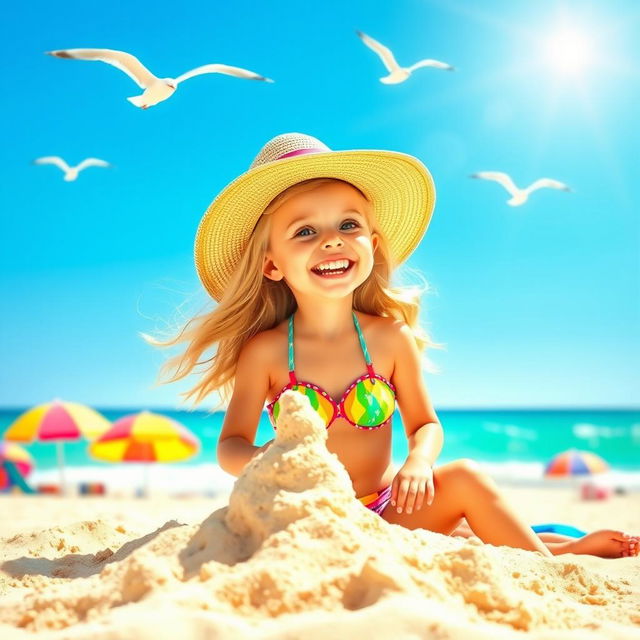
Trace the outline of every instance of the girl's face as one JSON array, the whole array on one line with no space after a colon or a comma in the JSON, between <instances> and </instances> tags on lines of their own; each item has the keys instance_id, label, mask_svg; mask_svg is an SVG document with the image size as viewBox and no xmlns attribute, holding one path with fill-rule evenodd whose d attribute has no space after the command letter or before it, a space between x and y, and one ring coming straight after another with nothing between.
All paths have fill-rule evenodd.
<instances>
[{"instance_id":1,"label":"girl's face","mask_svg":"<svg viewBox=\"0 0 640 640\"><path fill-rule=\"evenodd\" d=\"M373 255L377 242L377 235L370 232L364 208L366 201L356 188L343 183L329 183L291 197L272 214L268 249L265 255L263 270L264 276L277 281L284 278L293 292L338 298L349 294L365 281L371 272L374 262ZM347 258L350 267L341 276L321 275L314 270L319 264Z\"/></svg>"}]
</instances>

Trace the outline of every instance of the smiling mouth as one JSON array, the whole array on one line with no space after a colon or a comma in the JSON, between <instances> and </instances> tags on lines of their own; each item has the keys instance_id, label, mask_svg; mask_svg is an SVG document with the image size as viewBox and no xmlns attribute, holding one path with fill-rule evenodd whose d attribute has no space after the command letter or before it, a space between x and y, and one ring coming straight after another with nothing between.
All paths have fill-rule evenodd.
<instances>
[{"instance_id":1,"label":"smiling mouth","mask_svg":"<svg viewBox=\"0 0 640 640\"><path fill-rule=\"evenodd\" d=\"M332 279L339 278L351 271L355 263L353 261L349 261L349 265L345 270L345 268L333 270L323 270L321 271L314 268L311 269L312 273L324 279Z\"/></svg>"}]
</instances>

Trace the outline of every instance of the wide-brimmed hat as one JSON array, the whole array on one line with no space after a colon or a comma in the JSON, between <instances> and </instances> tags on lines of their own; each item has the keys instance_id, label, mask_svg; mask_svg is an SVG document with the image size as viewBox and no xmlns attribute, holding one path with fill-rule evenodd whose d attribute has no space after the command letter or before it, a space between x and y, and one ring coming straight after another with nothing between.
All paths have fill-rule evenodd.
<instances>
[{"instance_id":1,"label":"wide-brimmed hat","mask_svg":"<svg viewBox=\"0 0 640 640\"><path fill-rule=\"evenodd\" d=\"M417 158L404 153L385 150L332 150L315 137L300 133L286 133L274 137L265 144L246 171L225 187L210 204L201 220L196 234L194 252L196 270L203 285L213 298L219 301L241 257L256 223L266 207L279 193L296 183L312 178L327 177L344 180L359 188L372 203L376 219L381 231L387 237L394 266L406 260L420 242L429 224L435 203L435 187L429 171Z\"/></svg>"}]
</instances>

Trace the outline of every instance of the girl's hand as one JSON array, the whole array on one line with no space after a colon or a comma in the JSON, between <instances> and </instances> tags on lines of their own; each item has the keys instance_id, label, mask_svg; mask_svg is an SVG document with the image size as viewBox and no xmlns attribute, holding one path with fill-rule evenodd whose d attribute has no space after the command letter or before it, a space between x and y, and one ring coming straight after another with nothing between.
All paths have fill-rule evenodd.
<instances>
[{"instance_id":1,"label":"girl's hand","mask_svg":"<svg viewBox=\"0 0 640 640\"><path fill-rule=\"evenodd\" d=\"M409 456L394 478L392 485L391 505L396 507L399 514L404 510L408 513L422 508L425 497L427 505L431 505L434 497L433 471L431 465L423 458Z\"/></svg>"}]
</instances>

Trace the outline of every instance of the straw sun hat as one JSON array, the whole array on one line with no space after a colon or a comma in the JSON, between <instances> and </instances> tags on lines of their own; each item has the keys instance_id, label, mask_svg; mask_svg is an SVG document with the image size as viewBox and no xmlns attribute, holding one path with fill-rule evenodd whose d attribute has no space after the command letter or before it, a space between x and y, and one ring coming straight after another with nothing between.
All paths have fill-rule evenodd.
<instances>
[{"instance_id":1,"label":"straw sun hat","mask_svg":"<svg viewBox=\"0 0 640 640\"><path fill-rule=\"evenodd\" d=\"M435 190L433 180L427 168L415 157L399 152L383 150L332 150L315 137L300 133L284 133L268 141L255 158L247 171L228 184L216 197L205 212L197 230L194 249L196 269L202 284L213 298L218 301L222 298L226 286L240 259L255 225L266 207L278 194L295 183L316 177L333 177L349 182L361 190L373 204L375 216L382 231L388 239L393 260L396 265L406 260L420 242L428 226L435 203Z\"/></svg>"}]
</instances>

